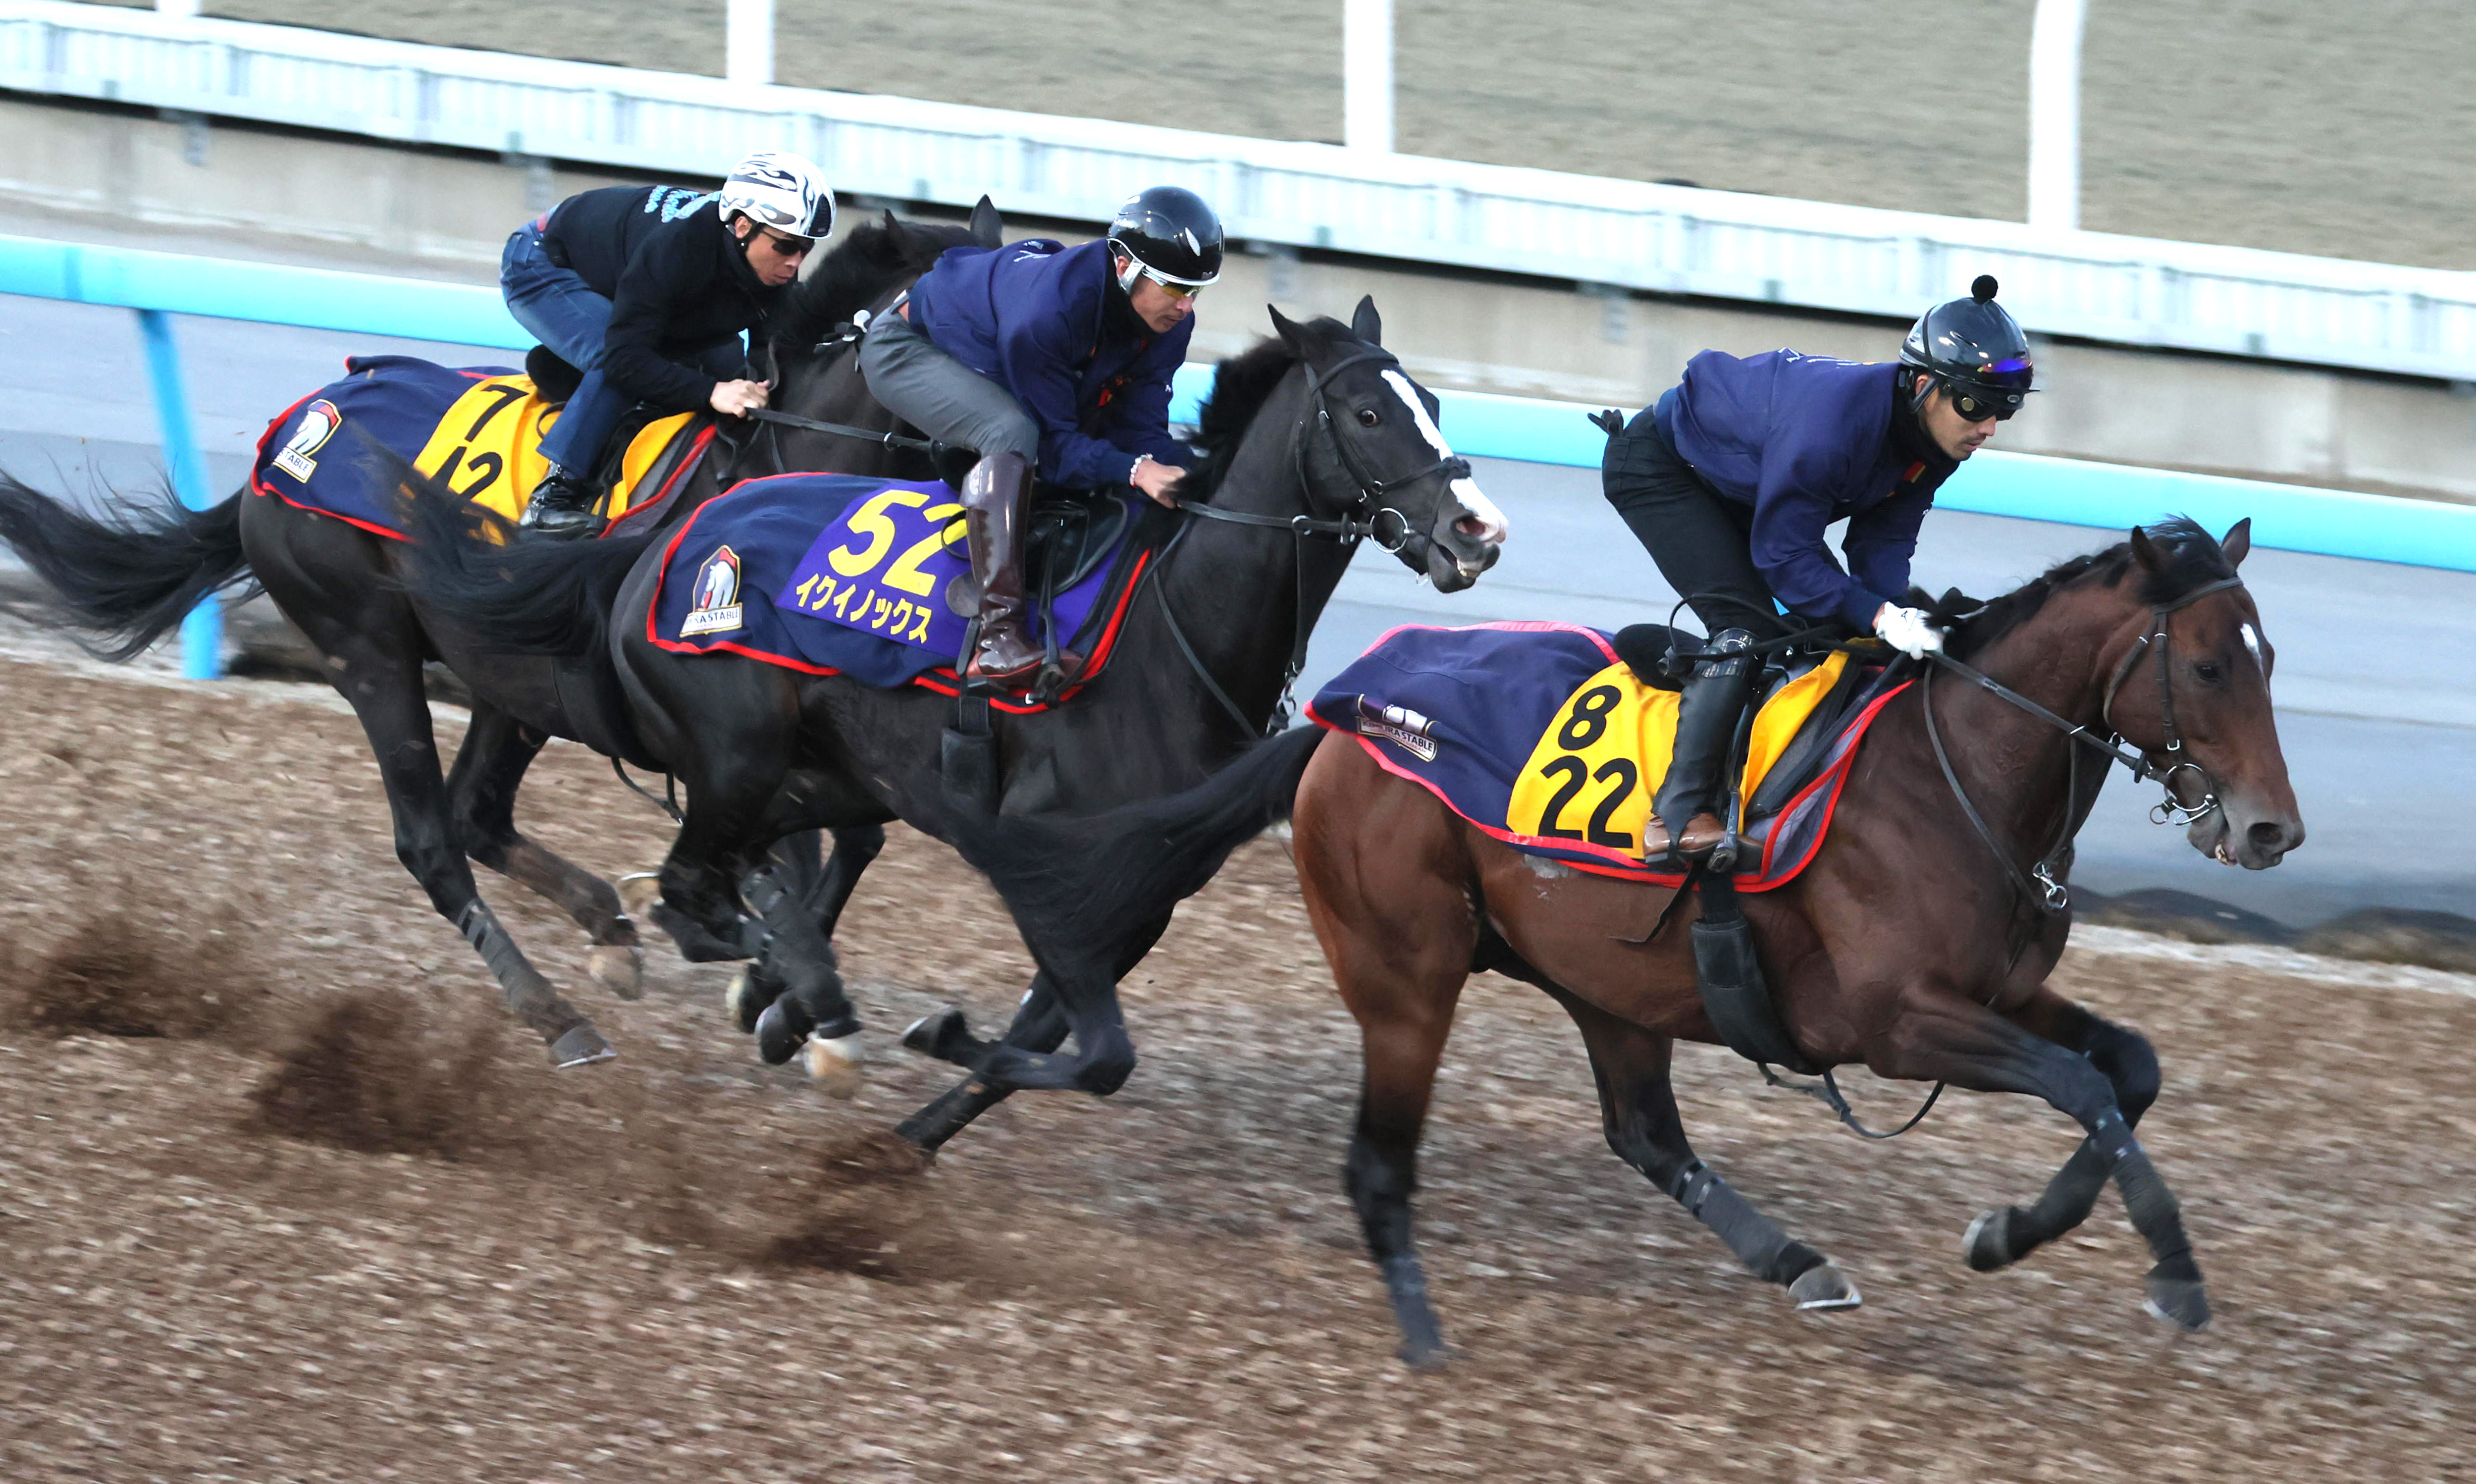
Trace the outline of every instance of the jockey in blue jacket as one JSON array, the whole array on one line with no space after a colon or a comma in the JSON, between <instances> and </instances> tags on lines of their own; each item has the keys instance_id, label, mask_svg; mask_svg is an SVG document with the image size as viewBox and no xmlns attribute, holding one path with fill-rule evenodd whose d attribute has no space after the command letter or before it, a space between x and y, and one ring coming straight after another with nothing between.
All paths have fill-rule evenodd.
<instances>
[{"instance_id":1,"label":"jockey in blue jacket","mask_svg":"<svg viewBox=\"0 0 2476 1484\"><path fill-rule=\"evenodd\" d=\"M1969 297L1929 309L1907 334L1898 364L1857 363L1783 350L1743 359L1708 350L1692 359L1680 383L1611 437L1603 460L1603 491L1712 634L1711 651L1732 653L1809 625L1834 623L1875 635L1914 658L1943 644L1924 612L1903 606L1918 534L1939 485L2022 407L2035 376L2029 345L2015 319L1994 302L1996 280L1979 276ZM1723 840L1721 773L1758 666L1744 656L1702 661L1685 683L1673 758L1654 803L1650 856L1666 848L1677 861L1702 861ZM1844 519L1845 570L1825 546L1826 528Z\"/></svg>"},{"instance_id":2,"label":"jockey in blue jacket","mask_svg":"<svg viewBox=\"0 0 2476 1484\"><path fill-rule=\"evenodd\" d=\"M1220 222L1199 196L1176 186L1147 189L1122 206L1104 239L1071 248L1050 239L948 250L897 306L868 322L858 360L871 393L888 408L933 438L980 454L961 490L973 573L980 588L978 638L963 672L969 680L1012 687L1031 675L1046 657L1026 631L1021 533L1034 477L1077 490L1128 484L1165 505L1191 454L1168 431L1171 382L1192 338L1194 296L1217 278L1225 256ZM1071 677L1080 658L1069 655L1063 666Z\"/></svg>"}]
</instances>

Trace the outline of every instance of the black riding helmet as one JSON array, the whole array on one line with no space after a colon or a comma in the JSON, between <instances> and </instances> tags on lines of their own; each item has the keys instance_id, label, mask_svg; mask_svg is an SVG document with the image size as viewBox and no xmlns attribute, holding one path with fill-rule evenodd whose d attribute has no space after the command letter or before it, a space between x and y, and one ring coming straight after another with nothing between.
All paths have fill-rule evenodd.
<instances>
[{"instance_id":1,"label":"black riding helmet","mask_svg":"<svg viewBox=\"0 0 2476 1484\"><path fill-rule=\"evenodd\" d=\"M1993 302L1999 285L1992 275L1981 275L1973 281L1970 297L1947 302L1927 310L1915 324L1903 343L1900 364L1925 373L1952 393L1955 409L1967 420L2006 419L2020 409L2034 381L2034 363L2025 335L2009 312Z\"/></svg>"},{"instance_id":2,"label":"black riding helmet","mask_svg":"<svg viewBox=\"0 0 2476 1484\"><path fill-rule=\"evenodd\" d=\"M1195 290L1216 282L1224 261L1223 231L1216 215L1198 194L1181 187L1163 186L1148 188L1121 205L1109 227L1106 237L1132 260L1132 265L1120 276L1120 287L1131 290L1136 275L1147 274L1165 284Z\"/></svg>"}]
</instances>

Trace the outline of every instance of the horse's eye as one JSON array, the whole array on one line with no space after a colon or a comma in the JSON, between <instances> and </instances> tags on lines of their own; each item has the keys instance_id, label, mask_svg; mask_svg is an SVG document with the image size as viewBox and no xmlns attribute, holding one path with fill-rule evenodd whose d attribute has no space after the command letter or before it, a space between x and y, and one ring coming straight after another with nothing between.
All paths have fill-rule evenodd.
<instances>
[{"instance_id":1,"label":"horse's eye","mask_svg":"<svg viewBox=\"0 0 2476 1484\"><path fill-rule=\"evenodd\" d=\"M2202 661L2195 664L2194 669L2196 677L2204 682L2215 684L2219 682L2223 676L2222 668L2214 661Z\"/></svg>"},{"instance_id":2,"label":"horse's eye","mask_svg":"<svg viewBox=\"0 0 2476 1484\"><path fill-rule=\"evenodd\" d=\"M1360 408L1356 414L1357 420L1363 427L1372 428L1377 426L1380 420L1378 412L1372 408Z\"/></svg>"}]
</instances>

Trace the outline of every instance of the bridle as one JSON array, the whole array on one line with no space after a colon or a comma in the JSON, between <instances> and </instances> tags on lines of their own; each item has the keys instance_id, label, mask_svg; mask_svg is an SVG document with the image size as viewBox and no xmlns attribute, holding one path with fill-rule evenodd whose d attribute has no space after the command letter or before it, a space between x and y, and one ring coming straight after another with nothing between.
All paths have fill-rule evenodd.
<instances>
[{"instance_id":1,"label":"bridle","mask_svg":"<svg viewBox=\"0 0 2476 1484\"><path fill-rule=\"evenodd\" d=\"M1301 412L1292 436L1294 468L1301 490L1313 494L1306 462L1311 421L1357 493L1349 513L1328 519L1305 513L1286 517L1226 509L1208 504L1176 500L1172 507L1186 517L1289 532L1296 543L1299 567L1292 654L1284 672L1279 699L1267 722L1259 729L1209 673L1170 608L1159 575L1193 526L1182 527L1147 576L1162 618L1183 657L1226 714L1248 735L1268 735L1285 728L1294 707L1294 686L1304 665L1311 629L1303 572L1305 542L1311 537L1333 541L1344 550L1345 561L1363 538L1393 556L1407 550L1416 533L1407 515L1388 502L1396 492L1441 474L1448 481L1471 477L1469 460L1449 453L1414 471L1389 479L1376 478L1339 434L1329 407L1328 390L1339 371L1370 360L1398 369L1399 359L1379 347L1365 346L1342 358L1321 371L1301 359L1310 407ZM1395 525L1388 540L1385 525L1388 516Z\"/></svg>"},{"instance_id":2,"label":"bridle","mask_svg":"<svg viewBox=\"0 0 2476 1484\"><path fill-rule=\"evenodd\" d=\"M2166 796L2149 811L2153 824L2191 825L2220 806L2207 768L2186 756L2173 707L2170 614L2215 593L2241 586L2241 577L2229 577L2199 586L2167 603L2152 605L2150 626L2117 665L2104 693L2099 715L2105 736L2067 720L1961 661L1932 651L1926 658L2057 729L2072 741L2093 748L2142 780L2158 783ZM1926 669L1920 682L1928 736L1944 779L1982 841L2003 865L2016 890L2048 915L2060 914L2069 907L2069 893L2063 877L2076 832L2095 800L2096 788L2080 798L2079 749L2068 750L2067 804L2055 843L2024 873L1969 799L1950 762L1935 715L1932 698L1933 668ZM2149 752L2125 746L2110 716L2118 690L2145 655L2157 656L2166 766L2151 762ZM2187 804L2177 792L2176 779L2187 772L2194 776L2202 792L2198 802Z\"/></svg>"}]
</instances>

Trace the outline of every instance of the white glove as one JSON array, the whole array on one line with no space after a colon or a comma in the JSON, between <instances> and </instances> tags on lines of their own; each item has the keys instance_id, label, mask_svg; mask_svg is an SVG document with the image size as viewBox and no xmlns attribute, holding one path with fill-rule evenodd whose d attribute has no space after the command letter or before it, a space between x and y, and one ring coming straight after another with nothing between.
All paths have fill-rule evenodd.
<instances>
[{"instance_id":1,"label":"white glove","mask_svg":"<svg viewBox=\"0 0 2476 1484\"><path fill-rule=\"evenodd\" d=\"M1921 658L1925 652L1943 653L1944 633L1932 626L1928 615L1922 610L1887 604L1878 610L1874 620L1875 634L1889 645L1912 658Z\"/></svg>"}]
</instances>

